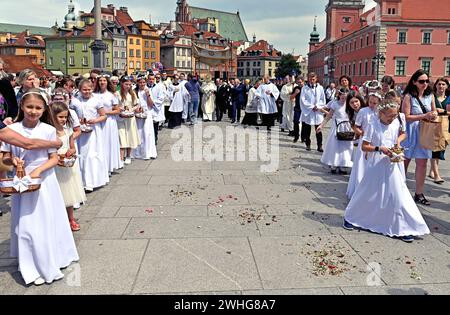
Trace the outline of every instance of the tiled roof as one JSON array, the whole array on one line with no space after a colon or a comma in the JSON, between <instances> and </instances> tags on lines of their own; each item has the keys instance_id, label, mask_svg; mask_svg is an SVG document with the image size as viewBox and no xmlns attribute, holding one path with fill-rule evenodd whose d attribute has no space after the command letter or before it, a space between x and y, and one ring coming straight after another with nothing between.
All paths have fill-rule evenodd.
<instances>
[{"instance_id":1,"label":"tiled roof","mask_svg":"<svg viewBox=\"0 0 450 315\"><path fill-rule=\"evenodd\" d=\"M193 23L179 23L181 30L176 32L178 35L193 36L194 36L194 34L198 32L202 32L205 39L207 38L214 37L218 38L219 39L224 37L218 34L219 33L214 33L206 31L201 31L197 29Z\"/></svg>"},{"instance_id":2,"label":"tiled roof","mask_svg":"<svg viewBox=\"0 0 450 315\"><path fill-rule=\"evenodd\" d=\"M217 18L219 21L219 31L221 36L225 38L229 38L235 41L248 41L248 38L246 32L239 14L214 10L207 9L195 7L190 6L191 14L193 18L201 19L210 18Z\"/></svg>"},{"instance_id":3,"label":"tiled roof","mask_svg":"<svg viewBox=\"0 0 450 315\"><path fill-rule=\"evenodd\" d=\"M0 33L7 33L18 34L23 32L27 30L29 30L31 34L47 36L55 35L55 31L52 28L48 27L43 27L24 25L14 24L0 23Z\"/></svg>"},{"instance_id":4,"label":"tiled roof","mask_svg":"<svg viewBox=\"0 0 450 315\"><path fill-rule=\"evenodd\" d=\"M262 52L261 56L266 57L270 56L275 57L279 56L277 55L278 51L275 49L270 49L270 46L268 42L264 40L260 40L245 50L245 52L256 51L262 51ZM269 54L269 51L272 50L272 54Z\"/></svg>"},{"instance_id":5,"label":"tiled roof","mask_svg":"<svg viewBox=\"0 0 450 315\"><path fill-rule=\"evenodd\" d=\"M45 43L43 39L39 36L35 36L33 35L27 36L27 32L23 32L19 34L18 34L14 43L7 43L2 46L11 46L39 48L45 48ZM31 38L36 39L38 43L34 45L27 42L28 41L26 40Z\"/></svg>"},{"instance_id":6,"label":"tiled roof","mask_svg":"<svg viewBox=\"0 0 450 315\"><path fill-rule=\"evenodd\" d=\"M39 77L46 76L51 76L52 74L47 70L43 69L40 65L36 64L36 56L26 56L6 55L2 55L2 58L5 62L6 66L5 68L7 72L14 73L20 72L26 69L30 69L34 71Z\"/></svg>"},{"instance_id":7,"label":"tiled roof","mask_svg":"<svg viewBox=\"0 0 450 315\"><path fill-rule=\"evenodd\" d=\"M129 12L124 12L120 10L117 10L116 13L116 19L119 24L123 26L126 26L134 24L134 22L133 20L128 13Z\"/></svg>"}]
</instances>

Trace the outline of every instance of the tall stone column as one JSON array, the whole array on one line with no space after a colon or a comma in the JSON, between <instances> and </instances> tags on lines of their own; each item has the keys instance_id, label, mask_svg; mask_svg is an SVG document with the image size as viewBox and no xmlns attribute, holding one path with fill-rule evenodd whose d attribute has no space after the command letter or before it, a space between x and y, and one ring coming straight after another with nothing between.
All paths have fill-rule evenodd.
<instances>
[{"instance_id":1,"label":"tall stone column","mask_svg":"<svg viewBox=\"0 0 450 315\"><path fill-rule=\"evenodd\" d=\"M93 54L94 68L102 70L105 68L105 55L107 47L105 43L102 40L102 28L101 5L101 0L94 0L95 16L95 40L90 47Z\"/></svg>"}]
</instances>

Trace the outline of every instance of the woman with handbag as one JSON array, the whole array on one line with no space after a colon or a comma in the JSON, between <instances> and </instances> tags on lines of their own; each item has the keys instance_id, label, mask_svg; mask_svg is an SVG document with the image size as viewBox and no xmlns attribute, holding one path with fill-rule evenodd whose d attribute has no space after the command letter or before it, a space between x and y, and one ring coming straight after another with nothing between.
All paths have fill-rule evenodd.
<instances>
[{"instance_id":1,"label":"woman with handbag","mask_svg":"<svg viewBox=\"0 0 450 315\"><path fill-rule=\"evenodd\" d=\"M418 70L412 76L404 92L404 98L402 107L402 111L405 115L407 123L407 139L402 144L405 150L405 170L407 174L409 163L415 158L416 166L415 176L416 182L416 189L414 201L423 205L431 205L424 195L424 187L426 174L427 160L432 158L432 151L424 148L420 140L420 133L424 123L434 121L437 116L435 102L432 90L429 84L430 82L428 74L422 70Z\"/></svg>"},{"instance_id":2,"label":"woman with handbag","mask_svg":"<svg viewBox=\"0 0 450 315\"><path fill-rule=\"evenodd\" d=\"M349 88L340 88L337 95L337 99L328 104L330 111L323 122L319 126L315 132L320 133L328 121L332 119L334 122L326 143L324 152L321 159L322 163L331 167L331 173L334 174L338 173L345 175L348 173L343 168L350 168L353 166L352 157L354 132L353 132L346 109L346 103L347 97L350 92ZM340 136L341 126L345 125L346 123L348 126L347 134L353 133L348 139L342 139Z\"/></svg>"},{"instance_id":3,"label":"woman with handbag","mask_svg":"<svg viewBox=\"0 0 450 315\"><path fill-rule=\"evenodd\" d=\"M448 114L446 108L450 103L450 98L447 97L446 92L449 87L449 81L444 78L440 78L436 80L433 91L434 90L436 109L439 115L442 116L442 128L444 138L447 132L448 134ZM445 181L441 177L439 171L439 160L445 160L445 150L440 151L433 151L432 154L431 167L429 177L433 179L436 184L443 184Z\"/></svg>"}]
</instances>

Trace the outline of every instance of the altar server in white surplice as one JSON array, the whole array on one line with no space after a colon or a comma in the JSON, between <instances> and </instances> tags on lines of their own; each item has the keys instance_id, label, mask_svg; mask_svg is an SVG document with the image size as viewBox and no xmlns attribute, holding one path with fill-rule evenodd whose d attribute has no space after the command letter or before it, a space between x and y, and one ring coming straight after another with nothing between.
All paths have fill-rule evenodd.
<instances>
[{"instance_id":1,"label":"altar server in white surplice","mask_svg":"<svg viewBox=\"0 0 450 315\"><path fill-rule=\"evenodd\" d=\"M268 131L274 125L274 121L278 112L276 101L281 93L276 86L276 85L270 82L270 78L267 74L263 79L263 84L261 84L257 90L255 96L259 97L260 103L260 113L262 116L262 125L267 127Z\"/></svg>"}]
</instances>

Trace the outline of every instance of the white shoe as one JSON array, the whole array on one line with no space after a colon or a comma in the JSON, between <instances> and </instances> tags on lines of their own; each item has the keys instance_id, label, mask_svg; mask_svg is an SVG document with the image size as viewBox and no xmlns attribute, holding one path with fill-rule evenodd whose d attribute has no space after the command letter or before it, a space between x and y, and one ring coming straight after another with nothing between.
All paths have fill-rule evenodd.
<instances>
[{"instance_id":1,"label":"white shoe","mask_svg":"<svg viewBox=\"0 0 450 315\"><path fill-rule=\"evenodd\" d=\"M125 165L130 165L131 163L131 158L126 158L124 162Z\"/></svg>"},{"instance_id":2,"label":"white shoe","mask_svg":"<svg viewBox=\"0 0 450 315\"><path fill-rule=\"evenodd\" d=\"M44 283L45 285L45 280L42 278L40 277L34 281L34 285L39 286L43 285Z\"/></svg>"},{"instance_id":3,"label":"white shoe","mask_svg":"<svg viewBox=\"0 0 450 315\"><path fill-rule=\"evenodd\" d=\"M85 187L85 191L88 192L92 192L95 190L93 188L89 187Z\"/></svg>"},{"instance_id":4,"label":"white shoe","mask_svg":"<svg viewBox=\"0 0 450 315\"><path fill-rule=\"evenodd\" d=\"M81 207L80 203L78 203L73 206L74 210L77 210L81 208Z\"/></svg>"}]
</instances>

